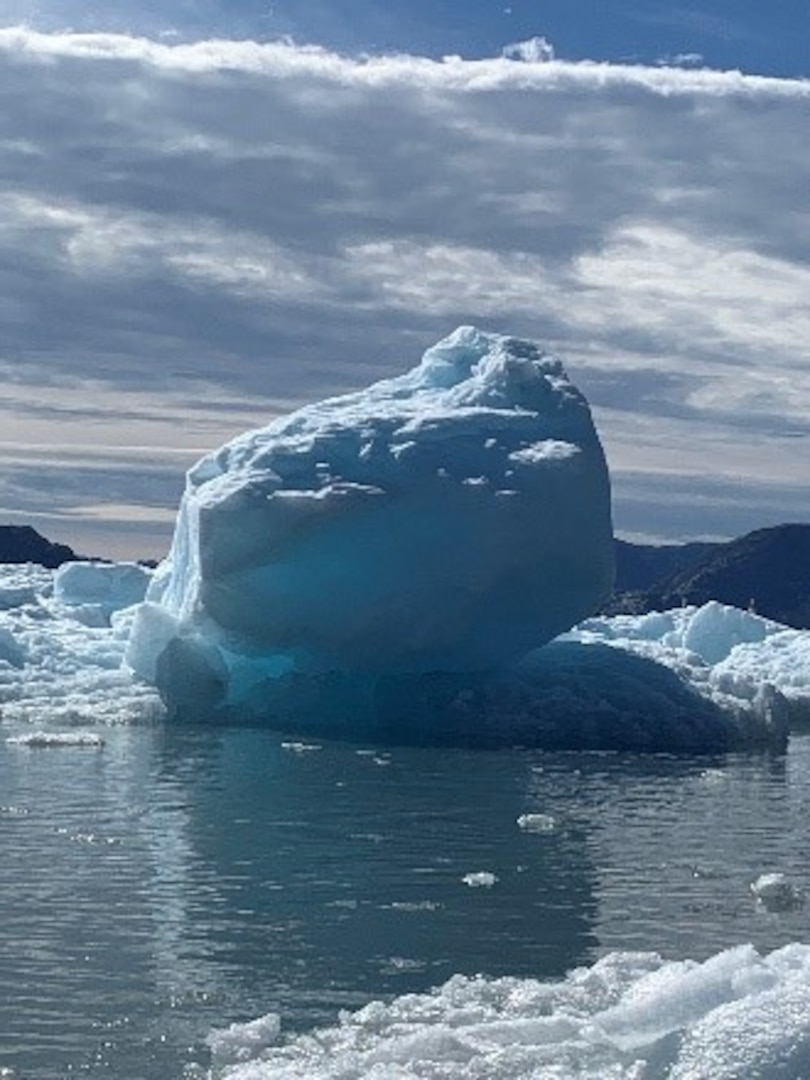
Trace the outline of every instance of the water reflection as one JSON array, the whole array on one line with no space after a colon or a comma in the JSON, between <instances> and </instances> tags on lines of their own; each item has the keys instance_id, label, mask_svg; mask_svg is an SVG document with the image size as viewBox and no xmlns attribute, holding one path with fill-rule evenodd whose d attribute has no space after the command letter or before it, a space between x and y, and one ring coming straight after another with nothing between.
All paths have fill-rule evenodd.
<instances>
[{"instance_id":1,"label":"water reflection","mask_svg":"<svg viewBox=\"0 0 810 1080\"><path fill-rule=\"evenodd\" d=\"M524 809L529 759L517 755L401 748L387 751L324 743L318 750L284 742L268 732L242 730L223 733L165 732L161 749L165 773L177 777L177 760L185 761L183 784L187 801L187 835L195 860L195 879L204 866L209 888L193 892L186 933L216 942L219 961L242 982L242 992L283 1013L287 1024L306 1024L375 995L427 988L457 971L523 974L561 974L593 950L594 881L580 829L571 827L541 841L522 833L515 822ZM484 870L498 879L489 888L465 885L464 876Z\"/></svg>"},{"instance_id":2,"label":"water reflection","mask_svg":"<svg viewBox=\"0 0 810 1080\"><path fill-rule=\"evenodd\" d=\"M425 989L457 971L554 977L613 948L657 949L670 955L702 957L742 940L766 949L804 936L806 909L774 914L758 909L748 887L761 872L780 871L805 890L810 882L802 841L810 803L810 740L795 740L787 757L680 758L503 751L494 752L289 742L269 731L184 728L126 729L105 731L105 748L36 750L0 744L0 981L11 990L0 997L0 1067L14 1067L25 1080L63 1080L70 1072L128 1080L160 1080L181 1074L183 1062L204 1060L203 1038L211 1027L278 1010L287 1029L308 1026L376 996Z\"/></svg>"}]
</instances>

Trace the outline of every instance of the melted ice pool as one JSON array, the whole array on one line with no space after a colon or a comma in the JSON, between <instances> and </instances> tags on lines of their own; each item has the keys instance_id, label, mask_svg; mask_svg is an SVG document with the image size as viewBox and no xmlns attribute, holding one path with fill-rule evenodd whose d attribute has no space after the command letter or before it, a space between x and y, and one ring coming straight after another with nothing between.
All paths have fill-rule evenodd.
<instances>
[{"instance_id":1,"label":"melted ice pool","mask_svg":"<svg viewBox=\"0 0 810 1080\"><path fill-rule=\"evenodd\" d=\"M749 1051L748 1075L809 1076L810 959L803 946L768 954L806 936L810 874L804 847L810 799L810 739L794 738L787 757L733 756L715 759L403 749L296 741L267 731L144 728L72 729L25 739L26 727L5 725L0 743L0 887L3 945L0 955L0 1066L22 1080L60 1080L69 1075L155 1080L209 1075L252 1078L407 1078L732 1077ZM768 906L765 874L789 891L791 904ZM340 1009L353 1013L335 1028Z\"/></svg>"}]
</instances>

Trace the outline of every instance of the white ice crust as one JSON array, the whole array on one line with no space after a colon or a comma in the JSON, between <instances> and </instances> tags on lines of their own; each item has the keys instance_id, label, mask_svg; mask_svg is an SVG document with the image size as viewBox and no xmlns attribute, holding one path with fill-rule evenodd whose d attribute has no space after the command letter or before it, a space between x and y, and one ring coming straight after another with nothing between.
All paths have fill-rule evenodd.
<instances>
[{"instance_id":1,"label":"white ice crust","mask_svg":"<svg viewBox=\"0 0 810 1080\"><path fill-rule=\"evenodd\" d=\"M127 660L136 672L159 685L169 706L203 708L202 695L186 698L195 686L204 686L208 701L254 707L269 691L268 679L287 673L319 677L332 672L362 676L491 670L546 642L592 612L611 590L613 559L608 472L586 401L568 380L559 362L532 343L465 327L430 349L413 371L355 393L311 405L237 439L201 460L189 473L170 558L159 568L137 622Z\"/></svg>"},{"instance_id":2,"label":"white ice crust","mask_svg":"<svg viewBox=\"0 0 810 1080\"><path fill-rule=\"evenodd\" d=\"M35 565L0 565L0 718L6 731L12 728L21 745L68 744L85 739L80 733L88 725L97 726L154 718L164 713L156 690L135 679L122 663L134 610L133 599L142 598L149 580L149 572L133 565L77 562L54 572Z\"/></svg>"},{"instance_id":3,"label":"white ice crust","mask_svg":"<svg viewBox=\"0 0 810 1080\"><path fill-rule=\"evenodd\" d=\"M275 1016L211 1033L212 1076L222 1080L454 1080L805 1080L810 1074L810 946L794 944L762 957L750 944L729 949L705 961L665 961L654 953L614 953L556 983L512 978L487 979L456 976L430 994L400 996L388 1005L377 1001L352 1014L344 1014L336 1026L285 1039Z\"/></svg>"}]
</instances>

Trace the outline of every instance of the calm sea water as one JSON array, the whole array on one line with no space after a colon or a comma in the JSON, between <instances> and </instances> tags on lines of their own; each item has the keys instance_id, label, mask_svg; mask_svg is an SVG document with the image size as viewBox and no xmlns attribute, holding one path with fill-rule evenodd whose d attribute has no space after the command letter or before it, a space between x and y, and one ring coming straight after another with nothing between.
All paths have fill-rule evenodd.
<instances>
[{"instance_id":1,"label":"calm sea water","mask_svg":"<svg viewBox=\"0 0 810 1080\"><path fill-rule=\"evenodd\" d=\"M205 1036L211 1028L277 1011L287 1031L308 1028L373 998L429 988L457 972L556 977L613 949L656 950L669 957L704 958L729 945L749 940L764 950L807 937L807 909L769 915L756 906L748 886L763 871L783 871L800 887L810 886L805 837L810 811L810 738L795 738L787 756L698 759L509 751L489 752L298 743L269 731L124 728L103 731L105 746L36 748L0 743L0 1069L22 1080L62 1080L71 1075L120 1080L168 1080L206 1062Z\"/></svg>"}]
</instances>

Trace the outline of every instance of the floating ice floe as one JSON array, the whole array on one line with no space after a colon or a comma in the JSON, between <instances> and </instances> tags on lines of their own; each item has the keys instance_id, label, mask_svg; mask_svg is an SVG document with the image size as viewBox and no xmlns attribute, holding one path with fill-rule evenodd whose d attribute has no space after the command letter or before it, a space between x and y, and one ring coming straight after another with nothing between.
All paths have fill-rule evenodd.
<instances>
[{"instance_id":1,"label":"floating ice floe","mask_svg":"<svg viewBox=\"0 0 810 1080\"><path fill-rule=\"evenodd\" d=\"M804 895L801 889L793 883L782 872L771 872L760 875L751 885L751 892L762 907L769 911L788 911L802 906L804 902Z\"/></svg>"},{"instance_id":2,"label":"floating ice floe","mask_svg":"<svg viewBox=\"0 0 810 1080\"><path fill-rule=\"evenodd\" d=\"M462 879L463 883L472 888L492 888L498 881L498 877L492 871L479 871L467 873Z\"/></svg>"},{"instance_id":3,"label":"floating ice floe","mask_svg":"<svg viewBox=\"0 0 810 1080\"><path fill-rule=\"evenodd\" d=\"M7 744L36 748L88 747L99 748L104 746L104 739L98 734L94 732L68 731L36 731L28 733L12 736L6 739Z\"/></svg>"},{"instance_id":4,"label":"floating ice floe","mask_svg":"<svg viewBox=\"0 0 810 1080\"><path fill-rule=\"evenodd\" d=\"M810 946L794 944L762 957L751 945L732 948L702 962L665 960L653 953L614 953L556 983L512 978L486 979L457 976L431 993L405 995L385 1004L377 1001L354 1013L344 1013L336 1026L285 1038L275 1015L211 1035L214 1056L211 1076L221 1080L403 1080L570 1080L748 1080L805 1080L810 1074Z\"/></svg>"}]
</instances>

